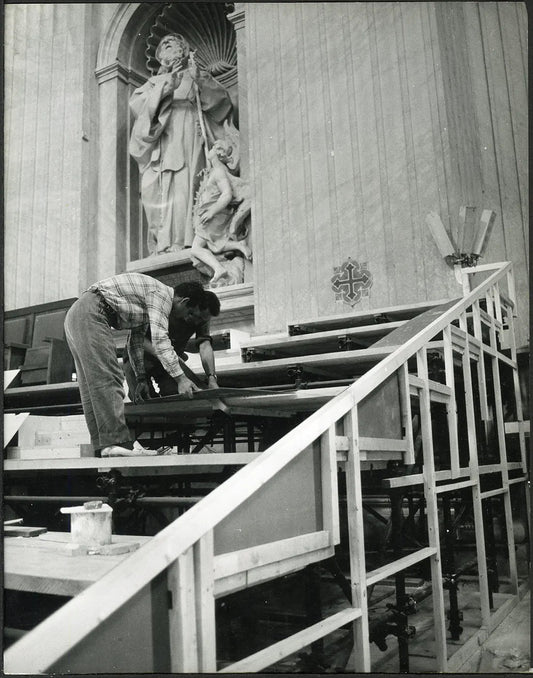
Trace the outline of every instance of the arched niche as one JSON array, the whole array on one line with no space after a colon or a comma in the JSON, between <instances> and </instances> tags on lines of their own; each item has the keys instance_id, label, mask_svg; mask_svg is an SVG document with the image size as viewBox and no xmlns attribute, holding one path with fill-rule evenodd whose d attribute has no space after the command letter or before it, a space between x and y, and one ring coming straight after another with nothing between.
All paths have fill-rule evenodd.
<instances>
[{"instance_id":1,"label":"arched niche","mask_svg":"<svg viewBox=\"0 0 533 678\"><path fill-rule=\"evenodd\" d=\"M209 36L204 45L199 45L211 5L215 14L206 30L210 32L210 39L218 44L225 44L216 35L216 22L224 5L217 3L130 3L117 6L99 46L95 73L98 84L99 145L98 150L98 194L96 246L92 275L96 279L125 270L127 263L146 256L146 228L139 196L139 180L137 166L128 154L128 144L132 122L128 102L133 91L151 75L150 47L154 45L165 28L183 33L197 50L200 60L205 57ZM233 76L230 68L221 65L220 80L227 88L238 110L238 86L236 68L236 48L234 39L235 65ZM195 11L201 13L199 21L194 15ZM228 40L227 25L224 29Z\"/></svg>"}]
</instances>

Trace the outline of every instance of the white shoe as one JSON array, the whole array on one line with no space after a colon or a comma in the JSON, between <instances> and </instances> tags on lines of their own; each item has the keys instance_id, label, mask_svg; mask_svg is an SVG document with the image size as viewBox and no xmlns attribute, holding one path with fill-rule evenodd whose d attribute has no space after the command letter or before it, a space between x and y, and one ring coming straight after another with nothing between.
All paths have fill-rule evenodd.
<instances>
[{"instance_id":1,"label":"white shoe","mask_svg":"<svg viewBox=\"0 0 533 678\"><path fill-rule=\"evenodd\" d=\"M156 456L158 451L145 449L137 443L134 445L134 449L130 449L117 445L113 445L102 448L101 453L101 457L126 457L149 456Z\"/></svg>"}]
</instances>

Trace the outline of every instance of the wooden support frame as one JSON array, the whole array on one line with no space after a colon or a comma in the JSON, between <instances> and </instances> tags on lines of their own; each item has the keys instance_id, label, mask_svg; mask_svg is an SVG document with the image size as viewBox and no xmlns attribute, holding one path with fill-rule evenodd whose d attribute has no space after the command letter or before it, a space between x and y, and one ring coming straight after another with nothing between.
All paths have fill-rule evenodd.
<instances>
[{"instance_id":1,"label":"wooden support frame","mask_svg":"<svg viewBox=\"0 0 533 678\"><path fill-rule=\"evenodd\" d=\"M355 405L344 418L344 430L350 442L351 449L346 466L347 505L349 538L350 568L350 582L352 594L352 608L361 610L361 616L356 622L353 629L354 639L354 646L357 650L354 656L355 663L354 670L358 672L369 672L371 668L369 633L367 588L368 582L366 573L364 539L362 494L358 442L359 436L358 412Z\"/></svg>"},{"instance_id":2,"label":"wooden support frame","mask_svg":"<svg viewBox=\"0 0 533 678\"><path fill-rule=\"evenodd\" d=\"M492 620L487 600L488 585L482 517L482 500L491 498L479 489L480 474L501 472L506 486L500 493L506 503L506 516L510 516L510 486L524 482L526 471L524 461L507 463L505 448L505 428L501 403L496 402L496 415L499 431L500 463L480 467L478 462L471 360L484 365L485 354L493 366L505 361L495 340L498 328L497 307L499 298L482 313L478 300L500 292L493 284L511 272L508 263L462 270L465 297L447 308L443 313L401 346L383 354L381 362L224 483L128 558L11 647L4 658L7 673L45 673L53 663L114 614L155 577L165 571L174 602L170 614L172 672L212 672L216 670L216 647L214 641L214 599L221 593L281 575L333 555L332 536L337 531L334 503L338 503L336 483L337 453L343 457L346 470L350 564L351 606L254 655L223 669L227 672L259 670L319 639L343 625L353 623L358 652L356 670L371 670L369 644L367 586L428 557L431 565L437 660L436 671L447 671L447 655L439 537L438 494L472 487L483 627L488 629ZM365 446L374 448L366 453L392 450L410 457L413 442L406 433L404 440L366 440L359 437L357 406L394 372L399 372L406 405L412 387L420 396L424 473L390 480L389 487L423 484L428 516L429 546L366 574L362 515L361 461ZM296 537L306 542L286 544L288 551L283 552L275 541L241 553L213 556L213 530L232 512L248 500L310 446L320 445L324 502L324 532ZM453 369L455 353L461 354L468 430L469 466L463 469L457 462L451 470L436 471L432 445L431 400L451 403L458 386L448 373L445 386L428 379L427 348L437 342L445 354L449 369ZM469 275L482 269L489 277L471 293ZM471 306L474 314L474 336L470 335L466 313ZM487 345L480 330L482 321L495 339ZM508 472L512 467L524 471L520 478L509 479ZM263 562L257 567L252 558L261 551ZM336 425L342 421L344 436L336 436ZM416 376L407 371L416 356ZM516 353L511 352L510 368L516 369ZM499 370L494 371L494 384L499 386ZM73 631L67 639L62 632L66 626ZM442 331L443 341L433 340ZM451 326L459 319L459 331Z\"/></svg>"}]
</instances>

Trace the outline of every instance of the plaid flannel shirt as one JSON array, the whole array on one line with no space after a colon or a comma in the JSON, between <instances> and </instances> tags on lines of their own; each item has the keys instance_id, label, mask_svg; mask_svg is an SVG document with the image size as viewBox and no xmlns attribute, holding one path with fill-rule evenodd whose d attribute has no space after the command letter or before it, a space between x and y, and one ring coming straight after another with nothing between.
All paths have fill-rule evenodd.
<instances>
[{"instance_id":1,"label":"plaid flannel shirt","mask_svg":"<svg viewBox=\"0 0 533 678\"><path fill-rule=\"evenodd\" d=\"M183 373L177 355L172 346L168 333L169 316L171 311L174 293L172 288L153 278L139 273L122 273L108 278L93 284L87 289L99 292L116 314L118 329L130 329L127 346L130 361L138 380L146 376L144 362L144 339L148 328L150 328L151 340L158 358L166 372L175 379Z\"/></svg>"}]
</instances>

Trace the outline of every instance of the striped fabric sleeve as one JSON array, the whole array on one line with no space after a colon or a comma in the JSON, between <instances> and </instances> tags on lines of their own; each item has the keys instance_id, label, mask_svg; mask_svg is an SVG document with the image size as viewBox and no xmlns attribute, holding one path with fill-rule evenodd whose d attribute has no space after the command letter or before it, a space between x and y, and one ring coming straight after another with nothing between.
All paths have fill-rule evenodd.
<instances>
[{"instance_id":1,"label":"striped fabric sleeve","mask_svg":"<svg viewBox=\"0 0 533 678\"><path fill-rule=\"evenodd\" d=\"M168 319L172 306L172 299L159 289L153 289L146 296L146 305L150 323L151 341L156 355L167 373L175 379L183 374L178 357L173 347L168 334Z\"/></svg>"},{"instance_id":2,"label":"striped fabric sleeve","mask_svg":"<svg viewBox=\"0 0 533 678\"><path fill-rule=\"evenodd\" d=\"M144 327L140 326L132 329L128 337L127 348L129 359L138 380L144 379L146 377L144 360Z\"/></svg>"}]
</instances>

